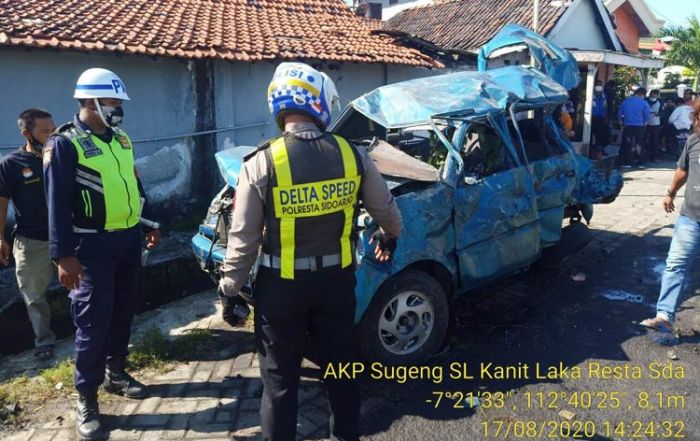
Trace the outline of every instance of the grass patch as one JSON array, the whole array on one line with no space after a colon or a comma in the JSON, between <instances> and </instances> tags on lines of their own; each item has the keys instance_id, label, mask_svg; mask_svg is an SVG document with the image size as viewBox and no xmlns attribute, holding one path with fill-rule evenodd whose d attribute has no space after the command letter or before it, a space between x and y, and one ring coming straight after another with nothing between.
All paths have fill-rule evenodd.
<instances>
[{"instance_id":1,"label":"grass patch","mask_svg":"<svg viewBox=\"0 0 700 441\"><path fill-rule=\"evenodd\" d=\"M50 368L42 370L36 377L22 376L0 384L0 425L20 424L22 420L22 413L28 410L35 411L41 408L46 401L62 397L67 397L74 392L74 364L72 360L65 360ZM127 363L128 368L133 371L143 371L150 370L164 372L172 369L176 361L188 361L204 358L215 350L214 334L208 329L192 329L172 339L168 338L156 328L151 328L135 341L131 348Z\"/></svg>"},{"instance_id":2,"label":"grass patch","mask_svg":"<svg viewBox=\"0 0 700 441\"><path fill-rule=\"evenodd\" d=\"M130 354L127 360L128 368L136 370L154 370L162 372L172 369L172 362L179 361L189 361L201 358L215 349L215 344L213 340L214 335L209 329L195 329L189 330L173 339L168 339L158 328L151 328L135 341L130 350Z\"/></svg>"},{"instance_id":3,"label":"grass patch","mask_svg":"<svg viewBox=\"0 0 700 441\"><path fill-rule=\"evenodd\" d=\"M0 384L0 424L13 424L21 421L21 412L25 410L25 406L42 404L48 400L67 396L74 392L74 363L70 360L64 360L53 367L42 370L36 377L21 376L9 381Z\"/></svg>"}]
</instances>

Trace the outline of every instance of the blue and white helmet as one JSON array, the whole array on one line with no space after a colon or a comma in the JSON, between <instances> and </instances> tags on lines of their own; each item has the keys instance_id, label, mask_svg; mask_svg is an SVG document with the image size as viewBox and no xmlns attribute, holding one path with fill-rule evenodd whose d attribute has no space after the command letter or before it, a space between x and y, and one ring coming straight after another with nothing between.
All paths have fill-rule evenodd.
<instances>
[{"instance_id":1,"label":"blue and white helmet","mask_svg":"<svg viewBox=\"0 0 700 441\"><path fill-rule=\"evenodd\" d=\"M123 82L114 72L101 68L90 68L83 72L78 79L75 87L74 98L79 99L108 98L112 98L126 100L130 100Z\"/></svg>"},{"instance_id":2,"label":"blue and white helmet","mask_svg":"<svg viewBox=\"0 0 700 441\"><path fill-rule=\"evenodd\" d=\"M330 77L306 64L297 62L283 62L277 68L268 89L268 103L270 111L274 116L278 126L284 131L283 118L286 112L302 112L312 117L323 131L331 123L332 111L340 109L340 102L336 87Z\"/></svg>"}]
</instances>

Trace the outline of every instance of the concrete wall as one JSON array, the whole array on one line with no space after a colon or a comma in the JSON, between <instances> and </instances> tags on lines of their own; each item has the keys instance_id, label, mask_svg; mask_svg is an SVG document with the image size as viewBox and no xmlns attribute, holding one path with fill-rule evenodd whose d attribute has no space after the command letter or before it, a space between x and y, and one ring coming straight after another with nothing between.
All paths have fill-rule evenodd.
<instances>
[{"instance_id":1,"label":"concrete wall","mask_svg":"<svg viewBox=\"0 0 700 441\"><path fill-rule=\"evenodd\" d=\"M214 65L216 97L216 115L217 127L228 129L217 136L217 150L237 146L254 145L280 133L271 117L267 103L267 88L277 63L263 63L247 64L218 61ZM322 64L320 68L330 76L336 84L343 106L363 94L381 85L439 73L441 71L410 67L361 64L342 64L331 67Z\"/></svg>"},{"instance_id":2,"label":"concrete wall","mask_svg":"<svg viewBox=\"0 0 700 441\"><path fill-rule=\"evenodd\" d=\"M193 215L194 207L202 204L202 193L200 184L202 162L213 164L212 151L239 145L254 145L279 133L271 118L267 105L266 90L277 63L261 63L249 64L218 61L213 63L214 117L213 127L226 129L214 136L216 147L203 152L203 143L211 142L205 137L195 138L187 135L197 131L196 99L191 64L185 61L161 58L154 60L146 57L22 50L3 48L0 52L4 65L0 75L3 92L3 104L0 108L0 154L5 154L23 143L16 126L17 115L26 107L42 107L51 112L57 125L72 119L77 110L77 103L72 97L75 82L82 71L91 67L102 67L112 70L121 77L131 98L124 106L125 118L123 125L134 141L138 169L150 200L156 205L162 220L173 220L176 215ZM327 65L320 66L336 81L343 106L364 93L384 84L437 73L427 69L393 66L358 64L339 64L332 69ZM211 196L218 189L212 187Z\"/></svg>"},{"instance_id":3,"label":"concrete wall","mask_svg":"<svg viewBox=\"0 0 700 441\"><path fill-rule=\"evenodd\" d=\"M162 206L168 206L170 200L177 199L179 204L189 193L188 172L192 153L191 138L180 138L149 142L138 142L139 139L169 137L194 131L195 111L190 73L186 62L169 59L152 60L145 57L74 53L69 52L29 51L4 48L0 50L4 66L0 71L0 81L3 91L3 104L0 108L0 153L5 154L23 143L16 126L17 115L26 107L42 107L52 113L57 126L72 119L77 110L77 102L72 97L75 82L82 71L91 67L104 67L117 73L124 82L131 100L124 104L125 117L123 127L135 141L135 151L139 172L152 201Z\"/></svg>"}]
</instances>

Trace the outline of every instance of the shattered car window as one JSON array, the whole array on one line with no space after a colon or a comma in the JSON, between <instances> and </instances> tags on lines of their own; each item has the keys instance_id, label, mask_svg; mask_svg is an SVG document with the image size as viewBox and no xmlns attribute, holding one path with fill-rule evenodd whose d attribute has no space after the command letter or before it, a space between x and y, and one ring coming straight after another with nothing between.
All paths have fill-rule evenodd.
<instances>
[{"instance_id":1,"label":"shattered car window","mask_svg":"<svg viewBox=\"0 0 700 441\"><path fill-rule=\"evenodd\" d=\"M515 163L502 139L492 127L488 123L472 122L469 128L460 152L464 162L465 175L481 178L503 171L513 168Z\"/></svg>"},{"instance_id":2,"label":"shattered car window","mask_svg":"<svg viewBox=\"0 0 700 441\"><path fill-rule=\"evenodd\" d=\"M537 110L526 112L522 112L523 118L517 121L520 132L529 161L534 161L546 159L567 152L558 136L550 125L545 123L544 113L543 109L535 109ZM512 122L509 122L509 129L514 130Z\"/></svg>"}]
</instances>

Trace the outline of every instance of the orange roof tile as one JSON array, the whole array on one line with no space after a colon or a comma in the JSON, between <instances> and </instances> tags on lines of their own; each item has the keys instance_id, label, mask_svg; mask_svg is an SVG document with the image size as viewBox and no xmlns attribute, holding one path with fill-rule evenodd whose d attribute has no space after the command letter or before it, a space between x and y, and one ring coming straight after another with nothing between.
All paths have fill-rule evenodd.
<instances>
[{"instance_id":1,"label":"orange roof tile","mask_svg":"<svg viewBox=\"0 0 700 441\"><path fill-rule=\"evenodd\" d=\"M116 1L94 0L0 0L0 46L48 47L88 51L111 51L152 56L167 56L190 59L211 58L249 62L278 59L308 59L396 64L429 67L443 67L440 63L417 50L402 46L388 36L371 34L369 25L352 13L343 0L124 0Z\"/></svg>"}]
</instances>

